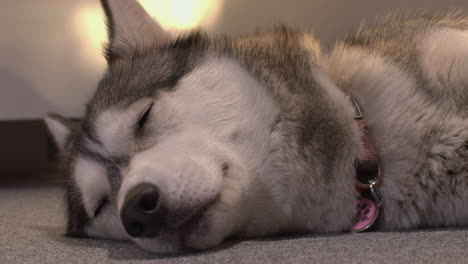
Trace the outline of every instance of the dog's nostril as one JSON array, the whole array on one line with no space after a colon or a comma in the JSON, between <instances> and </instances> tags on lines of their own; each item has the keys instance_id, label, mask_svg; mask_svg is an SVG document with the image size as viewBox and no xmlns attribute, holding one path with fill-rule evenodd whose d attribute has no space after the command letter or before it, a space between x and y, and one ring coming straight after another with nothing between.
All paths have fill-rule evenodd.
<instances>
[{"instance_id":1,"label":"dog's nostril","mask_svg":"<svg viewBox=\"0 0 468 264\"><path fill-rule=\"evenodd\" d=\"M158 194L156 193L146 193L144 194L143 194L140 200L139 205L140 209L141 209L146 212L149 213L153 211L157 208L158 204Z\"/></svg>"},{"instance_id":2,"label":"dog's nostril","mask_svg":"<svg viewBox=\"0 0 468 264\"><path fill-rule=\"evenodd\" d=\"M143 226L141 224L137 223L134 223L127 226L126 230L129 235L133 237L141 237L141 236L143 232Z\"/></svg>"}]
</instances>

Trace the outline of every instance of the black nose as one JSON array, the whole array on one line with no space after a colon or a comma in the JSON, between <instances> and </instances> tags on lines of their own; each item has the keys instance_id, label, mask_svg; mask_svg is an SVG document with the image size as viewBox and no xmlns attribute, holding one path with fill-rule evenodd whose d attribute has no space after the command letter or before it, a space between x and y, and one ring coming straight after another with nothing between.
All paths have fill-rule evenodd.
<instances>
[{"instance_id":1,"label":"black nose","mask_svg":"<svg viewBox=\"0 0 468 264\"><path fill-rule=\"evenodd\" d=\"M147 183L138 185L129 191L126 196L120 215L123 225L127 233L132 237L151 238L156 236L165 218L165 208L160 204L160 200L158 188L155 185Z\"/></svg>"}]
</instances>

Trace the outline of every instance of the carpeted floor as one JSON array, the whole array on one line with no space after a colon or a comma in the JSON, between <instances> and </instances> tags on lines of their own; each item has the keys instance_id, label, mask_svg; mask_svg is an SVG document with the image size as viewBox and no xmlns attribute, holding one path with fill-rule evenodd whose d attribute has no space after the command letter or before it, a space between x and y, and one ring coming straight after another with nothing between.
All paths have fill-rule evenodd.
<instances>
[{"instance_id":1,"label":"carpeted floor","mask_svg":"<svg viewBox=\"0 0 468 264\"><path fill-rule=\"evenodd\" d=\"M88 239L71 239L62 236L63 221L61 196L63 191L58 187L0 187L0 263L10 264L17 263L179 263L327 263L468 263L468 229L419 230L410 232L372 232L359 234L325 235L275 238L244 241L230 241L217 250L188 255L172 256L163 256L147 253L130 243Z\"/></svg>"}]
</instances>

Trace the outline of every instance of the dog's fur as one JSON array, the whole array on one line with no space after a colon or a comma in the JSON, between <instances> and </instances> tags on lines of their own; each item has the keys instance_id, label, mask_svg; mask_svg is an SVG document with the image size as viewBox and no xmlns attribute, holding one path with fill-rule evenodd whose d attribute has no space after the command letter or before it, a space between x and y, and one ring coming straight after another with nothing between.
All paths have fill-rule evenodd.
<instances>
[{"instance_id":1,"label":"dog's fur","mask_svg":"<svg viewBox=\"0 0 468 264\"><path fill-rule=\"evenodd\" d=\"M131 239L143 248L155 252L179 252L185 249L208 249L216 246L229 236L260 236L288 232L346 232L354 221L359 194L355 188L355 162L363 152L359 129L353 119L354 111L346 95L352 95L361 106L377 148L383 172L383 180L379 187L383 198L382 213L376 227L385 230L443 226L467 226L468 219L468 113L468 18L460 15L385 20L378 27L363 27L323 54L316 39L310 34L281 28L269 33L261 33L240 38L212 37L196 32L174 39L133 0L102 0L109 24L109 44L106 51L108 69L86 109L86 114L77 129L58 115L51 115L45 119L63 154L63 169L69 179L66 194L68 219L67 234L120 239ZM161 201L169 211L158 236L151 239L130 238L123 229L119 215L124 198L130 189L144 181L159 187Z\"/></svg>"}]
</instances>

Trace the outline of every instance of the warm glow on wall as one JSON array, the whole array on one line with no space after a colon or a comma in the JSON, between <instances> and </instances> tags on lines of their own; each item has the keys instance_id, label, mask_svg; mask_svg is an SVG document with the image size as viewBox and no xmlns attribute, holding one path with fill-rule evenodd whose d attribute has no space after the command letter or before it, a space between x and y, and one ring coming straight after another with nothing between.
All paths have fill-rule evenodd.
<instances>
[{"instance_id":1,"label":"warm glow on wall","mask_svg":"<svg viewBox=\"0 0 468 264\"><path fill-rule=\"evenodd\" d=\"M221 6L222 0L144 0L139 0L146 10L165 28L169 30L186 30L197 26L202 23L206 26L213 22L219 12Z\"/></svg>"},{"instance_id":2,"label":"warm glow on wall","mask_svg":"<svg viewBox=\"0 0 468 264\"><path fill-rule=\"evenodd\" d=\"M76 9L74 20L75 25L79 34L82 46L81 51L86 57L92 59L88 61L92 63L97 67L102 69L105 64L104 58L101 54L102 47L106 43L107 39L106 26L104 20L104 15L102 10L99 5L92 5L90 6L82 6Z\"/></svg>"},{"instance_id":3,"label":"warm glow on wall","mask_svg":"<svg viewBox=\"0 0 468 264\"><path fill-rule=\"evenodd\" d=\"M206 27L213 23L219 12L221 7L222 0L139 0L143 7L165 28L170 31L176 31L187 30L198 26L201 24ZM99 69L104 68L105 64L104 58L101 54L102 48L107 40L107 35L103 12L98 3L91 5L87 4L76 8L73 19L74 24L81 42L81 51L85 57L86 63L91 63Z\"/></svg>"}]
</instances>

